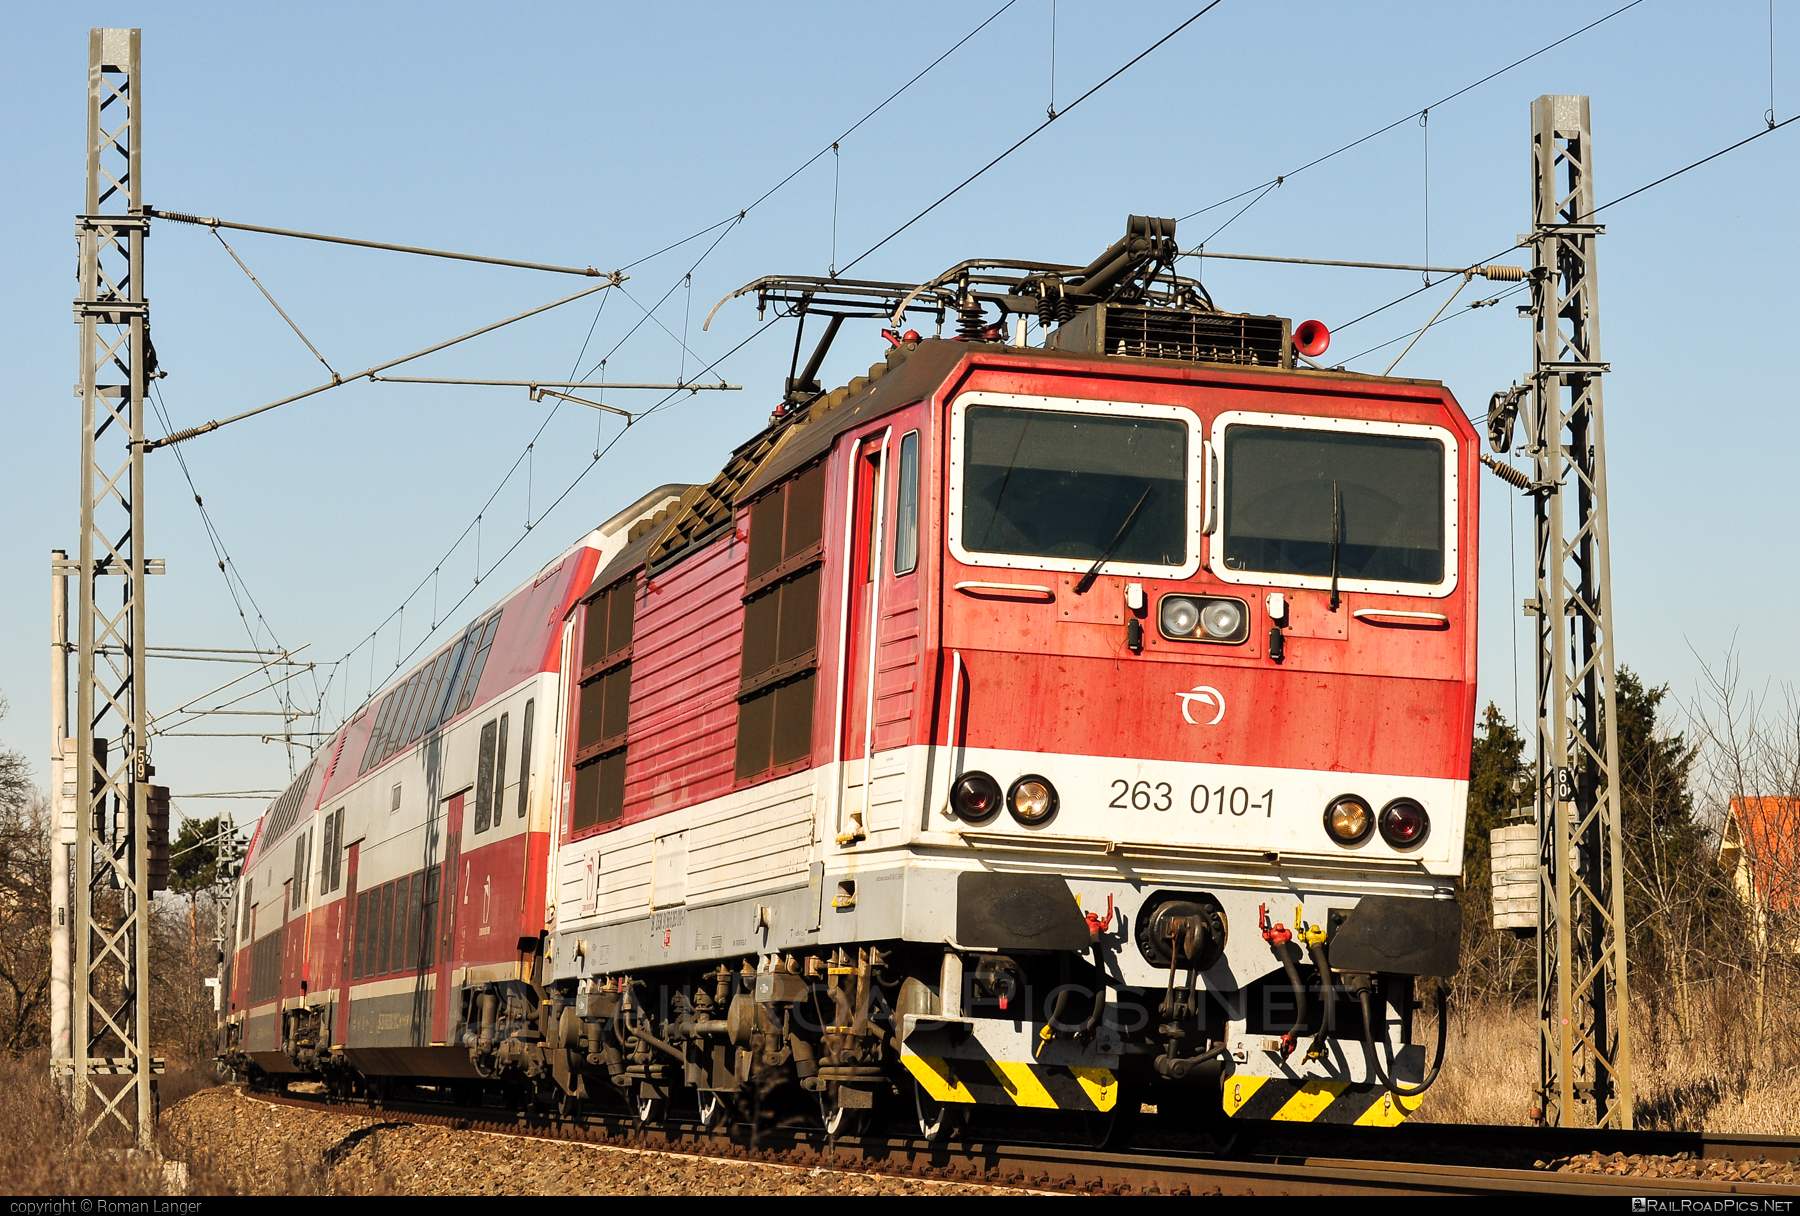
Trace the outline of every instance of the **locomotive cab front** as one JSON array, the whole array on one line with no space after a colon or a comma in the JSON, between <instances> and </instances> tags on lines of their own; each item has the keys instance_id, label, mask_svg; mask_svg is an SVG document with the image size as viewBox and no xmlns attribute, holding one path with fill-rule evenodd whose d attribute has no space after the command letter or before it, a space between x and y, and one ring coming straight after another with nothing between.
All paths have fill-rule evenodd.
<instances>
[{"instance_id":1,"label":"locomotive cab front","mask_svg":"<svg viewBox=\"0 0 1800 1216\"><path fill-rule=\"evenodd\" d=\"M1413 1106L1428 1063L1412 1036L1413 976L1454 973L1461 917L1452 893L1460 865L1473 685L1474 440L1465 417L1441 385L1338 374L1071 358L1033 351L977 364L946 402L942 584L945 793L917 843L961 870L948 941L1028 958L1032 925L1044 918L1043 875L1066 887L1066 931L1089 929L1080 960L1105 976L1112 1007L1098 1025L1054 1016L1058 973L1042 966L1035 1022L973 994L979 1053L1018 1065L1057 1059L1160 1091L1199 1085L1238 1117L1393 1124ZM944 1098L970 1059L937 1030L905 1040L911 1074ZM1015 1032L981 1024L1014 1017Z\"/></svg>"}]
</instances>

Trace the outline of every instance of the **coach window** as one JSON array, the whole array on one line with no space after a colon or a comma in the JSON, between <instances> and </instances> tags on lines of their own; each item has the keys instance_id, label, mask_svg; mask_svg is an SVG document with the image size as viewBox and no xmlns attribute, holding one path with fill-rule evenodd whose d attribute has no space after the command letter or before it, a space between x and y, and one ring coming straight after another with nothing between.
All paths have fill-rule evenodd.
<instances>
[{"instance_id":1,"label":"coach window","mask_svg":"<svg viewBox=\"0 0 1800 1216\"><path fill-rule=\"evenodd\" d=\"M388 737L384 744L384 758L399 750L405 742L408 724L415 716L415 711L420 699L421 673L416 673L402 685L401 707L390 726Z\"/></svg>"},{"instance_id":2,"label":"coach window","mask_svg":"<svg viewBox=\"0 0 1800 1216\"><path fill-rule=\"evenodd\" d=\"M328 895L336 889L342 849L341 835L343 810L339 809L326 815L324 819L324 832L320 860L320 896Z\"/></svg>"},{"instance_id":3,"label":"coach window","mask_svg":"<svg viewBox=\"0 0 1800 1216\"><path fill-rule=\"evenodd\" d=\"M444 684L449 666L454 656L454 649L446 649L430 667L424 695L419 713L408 731L407 742L411 743L432 728L437 706L441 702Z\"/></svg>"},{"instance_id":4,"label":"coach window","mask_svg":"<svg viewBox=\"0 0 1800 1216\"><path fill-rule=\"evenodd\" d=\"M625 766L629 722L632 645L638 582L633 574L588 597L581 626L582 645L577 706L574 800L570 823L573 832L616 821L623 815ZM521 774L528 773L530 720L528 707ZM522 774L520 812L524 810L525 778Z\"/></svg>"},{"instance_id":5,"label":"coach window","mask_svg":"<svg viewBox=\"0 0 1800 1216\"><path fill-rule=\"evenodd\" d=\"M359 770L359 776L373 765L379 763L381 756L380 750L387 722L394 711L396 698L391 692L384 700L376 716Z\"/></svg>"},{"instance_id":6,"label":"coach window","mask_svg":"<svg viewBox=\"0 0 1800 1216\"><path fill-rule=\"evenodd\" d=\"M1265 415L1225 415L1218 421L1224 437L1221 534L1216 543L1214 566L1223 579L1351 591L1443 595L1454 586L1454 437L1439 427L1301 419Z\"/></svg>"},{"instance_id":7,"label":"coach window","mask_svg":"<svg viewBox=\"0 0 1800 1216\"><path fill-rule=\"evenodd\" d=\"M478 622L470 627L469 633L470 643L475 649L474 655L467 663L457 679L457 690L453 708L449 708L444 712L446 718L462 712L472 704L491 645L500 620L500 613L496 613L484 622Z\"/></svg>"},{"instance_id":8,"label":"coach window","mask_svg":"<svg viewBox=\"0 0 1800 1216\"><path fill-rule=\"evenodd\" d=\"M503 818L503 796L509 724L509 715L502 713L496 723L492 720L482 728L478 764L476 802L475 833L485 832L490 826L498 826Z\"/></svg>"},{"instance_id":9,"label":"coach window","mask_svg":"<svg viewBox=\"0 0 1800 1216\"><path fill-rule=\"evenodd\" d=\"M395 909L395 884L391 882L384 885L380 890L381 900L380 918L377 930L376 952L377 958L376 975L386 975L392 968L392 941Z\"/></svg>"},{"instance_id":10,"label":"coach window","mask_svg":"<svg viewBox=\"0 0 1800 1216\"><path fill-rule=\"evenodd\" d=\"M910 573L917 567L919 526L919 431L912 431L903 436L900 444L894 548L894 574L899 577Z\"/></svg>"},{"instance_id":11,"label":"coach window","mask_svg":"<svg viewBox=\"0 0 1800 1216\"><path fill-rule=\"evenodd\" d=\"M498 721L492 720L482 726L479 738L479 746L474 831L478 834L487 830L492 820L496 749Z\"/></svg>"},{"instance_id":12,"label":"coach window","mask_svg":"<svg viewBox=\"0 0 1800 1216\"><path fill-rule=\"evenodd\" d=\"M1201 479L1198 421L1189 412L1169 407L972 393L960 399L952 420L952 548L959 560L976 565L1083 572L1102 559L1108 574L1184 576L1198 567L1198 496L1189 492Z\"/></svg>"},{"instance_id":13,"label":"coach window","mask_svg":"<svg viewBox=\"0 0 1800 1216\"><path fill-rule=\"evenodd\" d=\"M360 979L364 977L365 969L365 957L370 936L369 929L369 906L370 892L362 891L356 897L356 907L353 928L353 958L352 979Z\"/></svg>"},{"instance_id":14,"label":"coach window","mask_svg":"<svg viewBox=\"0 0 1800 1216\"><path fill-rule=\"evenodd\" d=\"M521 758L519 780L518 808L517 813L519 817L524 817L527 810L529 792L534 706L534 700L527 700L523 715L520 744Z\"/></svg>"},{"instance_id":15,"label":"coach window","mask_svg":"<svg viewBox=\"0 0 1800 1216\"><path fill-rule=\"evenodd\" d=\"M506 766L509 730L509 714L502 713L499 720L498 738L494 770L492 820L493 826L498 826L504 817L503 794L506 784Z\"/></svg>"},{"instance_id":16,"label":"coach window","mask_svg":"<svg viewBox=\"0 0 1800 1216\"><path fill-rule=\"evenodd\" d=\"M817 463L762 495L750 509L742 654L735 773L742 781L810 759L817 648L826 465Z\"/></svg>"},{"instance_id":17,"label":"coach window","mask_svg":"<svg viewBox=\"0 0 1800 1216\"><path fill-rule=\"evenodd\" d=\"M291 909L298 909L305 904L307 893L308 858L310 838L310 829L298 835L295 842L296 846L293 878L289 886Z\"/></svg>"}]
</instances>

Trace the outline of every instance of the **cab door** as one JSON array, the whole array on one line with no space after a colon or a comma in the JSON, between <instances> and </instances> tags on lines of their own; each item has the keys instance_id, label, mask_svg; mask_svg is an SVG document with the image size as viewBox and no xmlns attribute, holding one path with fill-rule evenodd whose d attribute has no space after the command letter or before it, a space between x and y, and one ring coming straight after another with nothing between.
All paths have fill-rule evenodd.
<instances>
[{"instance_id":1,"label":"cab door","mask_svg":"<svg viewBox=\"0 0 1800 1216\"><path fill-rule=\"evenodd\" d=\"M900 824L909 781L902 749L912 741L920 690L924 619L920 554L921 434L915 423L916 410L907 412L881 431L860 441L854 454L844 667L845 709L843 720L844 793L838 831L841 844Z\"/></svg>"}]
</instances>

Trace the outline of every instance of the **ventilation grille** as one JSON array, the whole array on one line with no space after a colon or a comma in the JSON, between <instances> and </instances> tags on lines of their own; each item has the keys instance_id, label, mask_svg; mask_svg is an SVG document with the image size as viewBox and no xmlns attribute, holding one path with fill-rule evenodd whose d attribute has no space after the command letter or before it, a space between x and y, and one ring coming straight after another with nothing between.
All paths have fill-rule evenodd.
<instances>
[{"instance_id":1,"label":"ventilation grille","mask_svg":"<svg viewBox=\"0 0 1800 1216\"><path fill-rule=\"evenodd\" d=\"M1288 318L1107 304L1086 309L1050 335L1049 346L1066 351L1132 357L1291 368Z\"/></svg>"}]
</instances>

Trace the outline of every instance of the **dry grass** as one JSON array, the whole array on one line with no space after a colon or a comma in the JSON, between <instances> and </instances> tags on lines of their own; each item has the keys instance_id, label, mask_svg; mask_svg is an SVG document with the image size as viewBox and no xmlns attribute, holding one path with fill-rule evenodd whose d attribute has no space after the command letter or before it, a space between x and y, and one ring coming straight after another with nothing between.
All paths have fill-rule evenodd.
<instances>
[{"instance_id":1,"label":"dry grass","mask_svg":"<svg viewBox=\"0 0 1800 1216\"><path fill-rule=\"evenodd\" d=\"M262 1145L261 1169L253 1176L227 1153L230 1147L170 1119L168 1111L183 1098L218 1083L208 1061L170 1061L168 1074L159 1080L159 1100L163 1111L153 1149L143 1151L121 1125L110 1119L88 1140L79 1135L80 1122L49 1075L46 1056L38 1053L0 1059L0 1192L20 1196L123 1196L279 1194L322 1194L328 1179L316 1153L307 1155L286 1144ZM89 1118L99 1111L94 1099L90 1099Z\"/></svg>"},{"instance_id":2,"label":"dry grass","mask_svg":"<svg viewBox=\"0 0 1800 1216\"><path fill-rule=\"evenodd\" d=\"M1730 1003L1730 993L1708 991L1697 1004L1701 1011L1684 1036L1667 1014L1640 1006L1635 1012L1635 1123L1638 1128L1800 1136L1800 1065L1790 1058L1792 1037L1789 1026L1770 1027L1768 1050L1751 1051L1739 1017L1704 1017L1709 1004ZM1537 1031L1533 1010L1494 1002L1452 1014L1444 1071L1413 1119L1423 1122L1513 1124L1529 1123L1538 1071ZM1426 1024L1420 1033L1426 1042L1435 1042L1435 1025Z\"/></svg>"}]
</instances>

